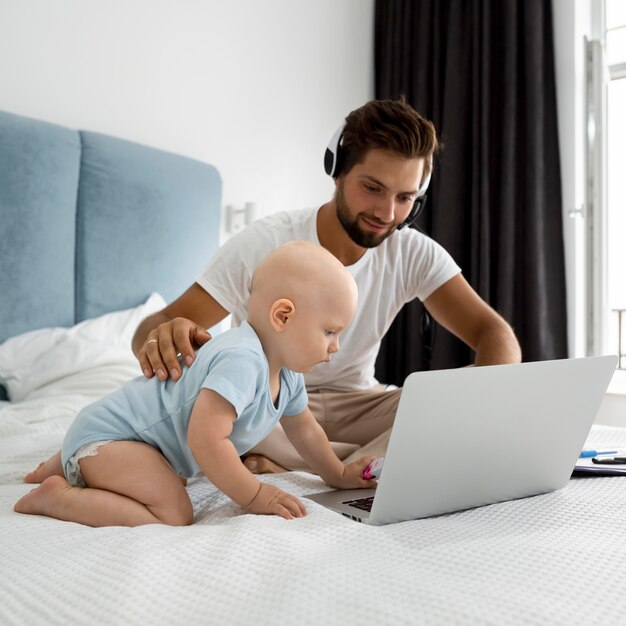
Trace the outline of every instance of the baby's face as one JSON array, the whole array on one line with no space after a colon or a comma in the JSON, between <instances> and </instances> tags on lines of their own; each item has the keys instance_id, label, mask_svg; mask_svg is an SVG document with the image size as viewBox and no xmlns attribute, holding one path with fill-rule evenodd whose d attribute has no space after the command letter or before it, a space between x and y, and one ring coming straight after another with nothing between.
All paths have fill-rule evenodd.
<instances>
[{"instance_id":1,"label":"baby's face","mask_svg":"<svg viewBox=\"0 0 626 626\"><path fill-rule=\"evenodd\" d=\"M329 362L334 354L340 350L339 337L352 320L356 304L347 299L343 302L334 302L328 306L321 305L312 307L305 311L299 310L294 318L289 331L289 351L287 367L293 371L305 373L309 371L318 364Z\"/></svg>"}]
</instances>

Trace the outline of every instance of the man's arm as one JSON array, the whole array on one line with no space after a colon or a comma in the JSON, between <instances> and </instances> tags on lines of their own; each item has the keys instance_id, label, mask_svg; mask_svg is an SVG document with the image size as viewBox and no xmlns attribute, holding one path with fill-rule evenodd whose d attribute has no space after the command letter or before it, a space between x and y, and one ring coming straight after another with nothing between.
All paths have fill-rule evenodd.
<instances>
[{"instance_id":1,"label":"man's arm","mask_svg":"<svg viewBox=\"0 0 626 626\"><path fill-rule=\"evenodd\" d=\"M476 352L475 365L485 365L515 363L521 362L521 348L509 324L485 302L477 294L460 273L434 291L424 302L426 308L436 321L471 347Z\"/></svg>"},{"instance_id":2,"label":"man's arm","mask_svg":"<svg viewBox=\"0 0 626 626\"><path fill-rule=\"evenodd\" d=\"M187 440L193 455L199 466L212 483L239 505L253 513L262 514L276 514L288 519L305 515L307 510L298 499L274 486L259 482L242 463L234 445L228 438L231 433L236 414L234 407L224 398L213 390L202 389L193 406L188 429Z\"/></svg>"},{"instance_id":3,"label":"man's arm","mask_svg":"<svg viewBox=\"0 0 626 626\"><path fill-rule=\"evenodd\" d=\"M132 349L139 362L144 375L150 379L155 373L160 380L166 380L170 374L174 380L178 380L182 374L177 355L181 354L186 364L190 366L195 358L195 351L212 337L206 330L226 317L229 313L207 292L195 282L189 289L162 310L144 319L138 327L132 341Z\"/></svg>"},{"instance_id":4,"label":"man's arm","mask_svg":"<svg viewBox=\"0 0 626 626\"><path fill-rule=\"evenodd\" d=\"M376 483L362 478L362 471L376 458L372 456L362 458L347 466L338 459L331 447L325 432L315 419L310 409L306 408L302 413L294 416L285 416L280 420L285 433L303 459L328 485L340 488L361 488L374 487Z\"/></svg>"}]
</instances>

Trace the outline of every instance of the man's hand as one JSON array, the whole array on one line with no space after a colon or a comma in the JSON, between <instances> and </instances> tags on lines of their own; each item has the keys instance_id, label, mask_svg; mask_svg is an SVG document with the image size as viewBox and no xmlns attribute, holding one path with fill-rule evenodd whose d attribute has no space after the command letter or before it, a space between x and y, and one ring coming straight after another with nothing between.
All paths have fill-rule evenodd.
<instances>
[{"instance_id":1,"label":"man's hand","mask_svg":"<svg viewBox=\"0 0 626 626\"><path fill-rule=\"evenodd\" d=\"M299 518L305 516L307 512L303 503L296 497L274 486L265 483L261 483L261 487L251 502L245 507L247 511L255 514L268 515L279 515L286 519Z\"/></svg>"},{"instance_id":2,"label":"man's hand","mask_svg":"<svg viewBox=\"0 0 626 626\"><path fill-rule=\"evenodd\" d=\"M182 368L177 356L181 355L183 364L190 366L195 359L195 351L208 341L212 336L204 329L211 328L226 317L229 312L225 309L206 291L199 284L195 283L180 296L160 311L148 316L138 325L132 340L132 349L138 360L145 377L150 378L156 374L159 380L165 381L170 375L176 381L182 376Z\"/></svg>"},{"instance_id":3,"label":"man's hand","mask_svg":"<svg viewBox=\"0 0 626 626\"><path fill-rule=\"evenodd\" d=\"M329 485L340 489L363 488L374 488L378 483L374 480L367 480L363 478L362 474L369 464L378 457L372 456L363 457L348 465L344 465L343 474L339 478L326 481Z\"/></svg>"},{"instance_id":4,"label":"man's hand","mask_svg":"<svg viewBox=\"0 0 626 626\"><path fill-rule=\"evenodd\" d=\"M141 368L147 379L156 374L159 380L164 381L170 376L177 381L182 375L182 366L177 355L181 354L184 365L191 366L195 358L195 351L211 339L211 335L203 328L190 320L181 317L177 317L168 322L163 323L150 331L145 342L137 354Z\"/></svg>"}]
</instances>

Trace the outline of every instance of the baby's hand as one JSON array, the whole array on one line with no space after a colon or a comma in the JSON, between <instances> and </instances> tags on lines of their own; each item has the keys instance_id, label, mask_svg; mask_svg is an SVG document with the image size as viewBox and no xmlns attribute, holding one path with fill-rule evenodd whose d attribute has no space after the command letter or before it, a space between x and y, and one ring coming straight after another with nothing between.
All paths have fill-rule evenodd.
<instances>
[{"instance_id":1,"label":"baby's hand","mask_svg":"<svg viewBox=\"0 0 626 626\"><path fill-rule=\"evenodd\" d=\"M378 457L368 456L361 458L354 462L344 466L343 476L337 481L333 482L332 486L343 489L358 488L372 488L377 486L376 480L367 480L363 478L363 473L369 464Z\"/></svg>"},{"instance_id":2,"label":"baby's hand","mask_svg":"<svg viewBox=\"0 0 626 626\"><path fill-rule=\"evenodd\" d=\"M250 502L246 508L249 512L264 515L278 515L288 519L299 518L306 515L306 509L302 502L294 496L274 486L261 482L261 486L254 499Z\"/></svg>"}]
</instances>

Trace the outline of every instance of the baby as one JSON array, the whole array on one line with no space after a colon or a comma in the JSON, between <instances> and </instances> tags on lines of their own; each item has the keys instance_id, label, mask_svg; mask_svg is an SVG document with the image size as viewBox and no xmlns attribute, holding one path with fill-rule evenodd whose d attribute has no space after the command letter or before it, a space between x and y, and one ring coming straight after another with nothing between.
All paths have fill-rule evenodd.
<instances>
[{"instance_id":1,"label":"baby","mask_svg":"<svg viewBox=\"0 0 626 626\"><path fill-rule=\"evenodd\" d=\"M287 519L306 515L305 505L296 497L272 485L259 482L239 458L264 438L279 420L287 436L310 467L329 485L340 488L374 487L375 482L363 479L361 474L374 457L366 457L345 466L332 451L326 435L309 411L302 373L329 360L339 349L339 336L353 318L357 301L357 285L343 265L321 246L298 241L281 246L268 255L254 273L247 322L212 339L199 350L195 364L178 381L136 378L115 392L82 409L67 432L61 452L44 464L45 481L18 501L14 507L16 512L43 515L97 527L114 525L133 526L155 523L187 525L193 522L193 510L183 480L201 472L236 503L251 513L279 515Z\"/></svg>"}]
</instances>

